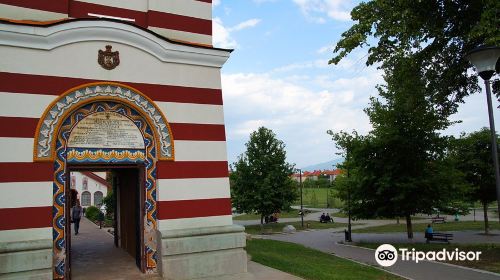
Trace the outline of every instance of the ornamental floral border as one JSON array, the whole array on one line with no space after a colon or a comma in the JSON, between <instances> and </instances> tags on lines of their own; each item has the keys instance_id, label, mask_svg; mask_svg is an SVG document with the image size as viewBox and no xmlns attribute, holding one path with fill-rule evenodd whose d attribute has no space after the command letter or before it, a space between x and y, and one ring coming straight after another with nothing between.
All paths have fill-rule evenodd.
<instances>
[{"instance_id":1,"label":"ornamental floral border","mask_svg":"<svg viewBox=\"0 0 500 280\"><path fill-rule=\"evenodd\" d=\"M65 200L66 174L68 159L68 153L76 150L66 146L71 130L76 124L87 116L95 112L110 111L121 114L134 122L144 136L145 148L142 152L146 154L145 159L133 158L134 162L144 164L146 172L145 184L146 194L145 207L146 211L143 228L144 234L144 247L146 273L155 273L157 269L157 263L158 257L155 232L157 228L157 198L156 171L157 153L152 129L139 113L126 105L116 102L98 102L88 104L76 110L62 122L61 128L56 141L56 157L54 163L53 210L53 279L64 279L65 275L66 253L66 240L65 231L66 223L65 215L70 215L65 212ZM130 163L130 157L116 157L112 159L106 158L109 151L98 152L97 149L77 149L80 154L91 154L91 157L73 158L70 163ZM122 149L116 152L127 154L141 154L136 150L127 151ZM101 154L105 157L94 157Z\"/></svg>"},{"instance_id":2,"label":"ornamental floral border","mask_svg":"<svg viewBox=\"0 0 500 280\"><path fill-rule=\"evenodd\" d=\"M95 83L84 85L70 90L59 97L47 108L39 122L35 135L34 148L34 161L50 161L55 159L55 144L57 140L57 133L61 124L73 110L84 104L97 100L119 100L128 104L146 118L146 122L153 128L159 152L159 160L174 160L174 147L172 135L170 127L160 108L151 100L146 96L137 90L122 84L107 82L105 83Z\"/></svg>"}]
</instances>

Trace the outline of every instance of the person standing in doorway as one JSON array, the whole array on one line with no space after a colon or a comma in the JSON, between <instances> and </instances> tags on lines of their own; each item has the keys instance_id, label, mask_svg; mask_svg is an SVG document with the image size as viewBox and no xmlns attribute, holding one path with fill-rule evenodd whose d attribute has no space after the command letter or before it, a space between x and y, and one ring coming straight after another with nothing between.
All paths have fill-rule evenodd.
<instances>
[{"instance_id":1,"label":"person standing in doorway","mask_svg":"<svg viewBox=\"0 0 500 280\"><path fill-rule=\"evenodd\" d=\"M79 200L76 200L76 203L74 207L73 205L71 217L74 224L75 235L78 235L79 230L79 226L81 218L83 214L83 209L80 205L80 204Z\"/></svg>"}]
</instances>

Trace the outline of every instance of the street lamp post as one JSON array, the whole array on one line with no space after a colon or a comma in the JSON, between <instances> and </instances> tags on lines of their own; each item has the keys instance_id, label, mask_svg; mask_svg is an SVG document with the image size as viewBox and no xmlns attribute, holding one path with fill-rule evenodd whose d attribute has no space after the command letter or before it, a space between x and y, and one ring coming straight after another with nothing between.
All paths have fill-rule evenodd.
<instances>
[{"instance_id":1,"label":"street lamp post","mask_svg":"<svg viewBox=\"0 0 500 280\"><path fill-rule=\"evenodd\" d=\"M347 240L348 242L352 242L352 236L351 217L351 194L349 178L349 167L347 164L346 169L346 173L348 180L348 222L348 233ZM350 159L349 158L349 151L347 148L346 160ZM346 163L349 164L349 163L350 162Z\"/></svg>"},{"instance_id":2,"label":"street lamp post","mask_svg":"<svg viewBox=\"0 0 500 280\"><path fill-rule=\"evenodd\" d=\"M303 203L302 186L302 171L303 170L299 169L299 173L300 189L300 193L301 209L301 222L302 230L304 227L304 221L303 217L304 217L303 207Z\"/></svg>"},{"instance_id":3,"label":"street lamp post","mask_svg":"<svg viewBox=\"0 0 500 280\"><path fill-rule=\"evenodd\" d=\"M498 159L498 150L494 120L491 96L490 79L494 74L497 61L500 56L500 47L495 46L493 47L479 47L471 51L467 54L467 58L475 67L480 77L484 80L486 89L487 100L492 147L492 154L495 172L496 186L497 199L499 214L500 212L500 171Z\"/></svg>"}]
</instances>

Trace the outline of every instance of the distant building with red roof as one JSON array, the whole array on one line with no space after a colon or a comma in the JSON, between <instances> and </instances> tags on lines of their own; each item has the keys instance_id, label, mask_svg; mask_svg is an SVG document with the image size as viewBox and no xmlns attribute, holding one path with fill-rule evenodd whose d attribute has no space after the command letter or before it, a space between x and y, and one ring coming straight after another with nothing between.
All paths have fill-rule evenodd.
<instances>
[{"instance_id":1,"label":"distant building with red roof","mask_svg":"<svg viewBox=\"0 0 500 280\"><path fill-rule=\"evenodd\" d=\"M329 181L329 182L333 182L336 178L338 175L342 174L342 170L340 169L336 169L332 170L322 170L324 171L319 170L311 171L313 172L306 171L302 173L302 181L305 181L306 179L313 180L318 180L318 178L323 177L327 177ZM292 178L298 182L300 181L300 174L298 173L294 173L296 174L292 174Z\"/></svg>"}]
</instances>

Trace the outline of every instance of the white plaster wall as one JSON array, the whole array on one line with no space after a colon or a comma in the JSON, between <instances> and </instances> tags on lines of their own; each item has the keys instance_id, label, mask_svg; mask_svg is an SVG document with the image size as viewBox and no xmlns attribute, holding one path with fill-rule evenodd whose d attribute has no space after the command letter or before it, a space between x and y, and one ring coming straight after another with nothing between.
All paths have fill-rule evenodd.
<instances>
[{"instance_id":1,"label":"white plaster wall","mask_svg":"<svg viewBox=\"0 0 500 280\"><path fill-rule=\"evenodd\" d=\"M0 61L0 70L6 72L79 78L127 82L206 88L221 89L220 68L173 63L166 63L136 47L110 41L95 41L68 44L48 51L33 49L0 46L2 57ZM112 51L120 51L120 65L111 71L103 69L97 62L98 50L105 50L107 44L112 45ZM20 61L33 61L29 65Z\"/></svg>"},{"instance_id":2,"label":"white plaster wall","mask_svg":"<svg viewBox=\"0 0 500 280\"><path fill-rule=\"evenodd\" d=\"M103 199L107 194L108 190L106 186L95 180L79 172L71 172L71 176L74 176L76 180L76 184L75 188L78 192L78 198L81 203L81 194L84 192L83 187L83 178L86 177L88 181L88 190L91 194L91 205L94 206L94 196L95 192L100 191L103 193ZM89 206L84 206L87 207Z\"/></svg>"},{"instance_id":3,"label":"white plaster wall","mask_svg":"<svg viewBox=\"0 0 500 280\"><path fill-rule=\"evenodd\" d=\"M6 18L16 20L26 20L45 21L56 20L66 18L69 16L66 14L52 12L33 9L3 4L0 4L0 18Z\"/></svg>"},{"instance_id":4,"label":"white plaster wall","mask_svg":"<svg viewBox=\"0 0 500 280\"><path fill-rule=\"evenodd\" d=\"M74 43L63 43L74 37L60 38L64 32L58 32L57 38L45 38L37 41L29 37L21 42L9 40L1 30L7 26L0 24L0 52L2 56L0 63L0 72L4 72L78 78L154 84L213 89L221 89L220 67L229 54L224 52L170 44L155 37L151 39L147 33L133 39L113 35L120 26L115 23L106 23L99 30L107 30L110 39L105 40L91 28L78 27L74 32L75 37L82 38L87 37L89 41ZM228 178L198 178L194 179L162 180L158 182L159 201L163 201L226 198L230 197ZM223 105L214 105L168 102L156 102L169 122L201 124L224 124ZM5 92L0 93L0 116L38 118L55 96L43 95L44 89L40 88L38 94L29 94ZM227 161L226 141L198 141L176 140L175 145L176 161ZM32 162L33 138L3 137L0 141L2 145L0 151L8 162ZM219 216L183 219L159 220L160 229L176 229L232 225L231 215ZM120 65L112 71L103 69L97 62L97 53L110 43L115 51L120 51ZM158 57L165 48L183 57L183 62L164 61L170 57ZM88 188L92 195L90 203L94 204L94 194L98 189L106 196L107 188L97 186L93 180L89 179ZM27 204L52 204L52 195L48 187L39 191L46 192L45 197ZM76 175L76 189L81 197L82 175ZM42 33L44 29L32 28L25 36ZM9 35L25 32L23 28L16 25ZM126 26L134 36L144 31ZM27 44L23 47L15 47L15 43ZM141 47L141 43L149 47ZM199 62L204 65L195 65ZM0 204L0 208L6 207ZM154 46L158 47L155 52ZM58 47L52 48L54 44Z\"/></svg>"}]
</instances>

